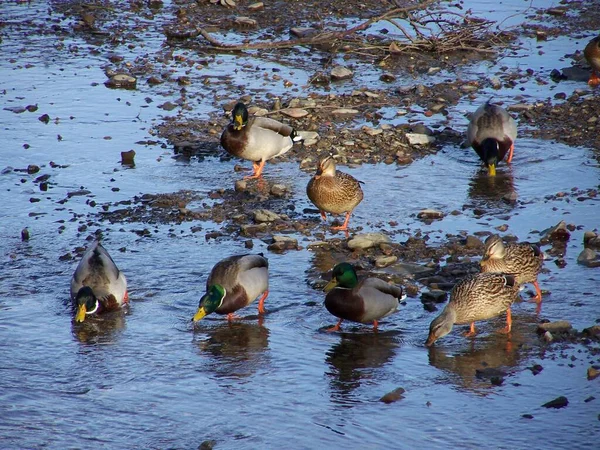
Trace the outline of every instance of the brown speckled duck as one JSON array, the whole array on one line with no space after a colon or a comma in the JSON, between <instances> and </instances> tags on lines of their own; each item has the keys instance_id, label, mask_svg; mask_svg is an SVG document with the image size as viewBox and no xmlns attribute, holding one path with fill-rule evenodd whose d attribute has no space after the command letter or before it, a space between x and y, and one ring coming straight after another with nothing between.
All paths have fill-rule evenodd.
<instances>
[{"instance_id":1,"label":"brown speckled duck","mask_svg":"<svg viewBox=\"0 0 600 450\"><path fill-rule=\"evenodd\" d=\"M538 246L527 242L519 243L504 244L498 235L493 235L486 238L485 245L484 255L480 263L482 272L498 272L509 273L516 276L518 284L532 283L536 291L536 295L533 299L539 304L542 299L542 294L537 279L543 263L543 254Z\"/></svg>"},{"instance_id":2,"label":"brown speckled duck","mask_svg":"<svg viewBox=\"0 0 600 450\"><path fill-rule=\"evenodd\" d=\"M588 84L593 87L600 85L600 35L589 41L584 50L584 56L591 68L591 75Z\"/></svg>"},{"instance_id":3,"label":"brown speckled duck","mask_svg":"<svg viewBox=\"0 0 600 450\"><path fill-rule=\"evenodd\" d=\"M501 331L508 334L511 330L512 322L510 306L517 299L519 287L514 276L495 272L470 275L458 281L450 293L450 300L440 315L431 322L429 335L425 345L430 347L438 339L450 333L454 324L465 324L470 323L470 330L465 336L474 336L476 332L474 322L489 319L506 312L507 327Z\"/></svg>"},{"instance_id":4,"label":"brown speckled duck","mask_svg":"<svg viewBox=\"0 0 600 450\"><path fill-rule=\"evenodd\" d=\"M85 252L75 271L71 281L70 292L77 308L75 322L84 322L87 316L118 309L128 302L127 283L125 275L120 271L107 251L99 242L95 240Z\"/></svg>"},{"instance_id":5,"label":"brown speckled duck","mask_svg":"<svg viewBox=\"0 0 600 450\"><path fill-rule=\"evenodd\" d=\"M339 214L346 213L345 222L340 226L332 227L333 230L342 230L347 231L350 218L352 212L363 199L363 192L359 181L350 175L336 170L335 162L332 156L328 156L320 161L316 174L312 177L307 186L307 194L312 203L319 209L323 220L327 220L326 213Z\"/></svg>"},{"instance_id":6,"label":"brown speckled duck","mask_svg":"<svg viewBox=\"0 0 600 450\"><path fill-rule=\"evenodd\" d=\"M228 320L233 320L234 312L249 305L262 293L258 306L259 315L264 313L264 302L268 295L268 260L260 254L246 254L233 256L223 259L214 266L207 280L205 293L200 300L198 309L192 320L196 322L213 312L220 314L227 314Z\"/></svg>"},{"instance_id":7,"label":"brown speckled duck","mask_svg":"<svg viewBox=\"0 0 600 450\"><path fill-rule=\"evenodd\" d=\"M332 279L324 289L327 293L324 304L327 310L333 315L339 318L338 324L326 331L338 331L343 320L347 320L360 323L372 323L376 331L378 327L378 320L392 314L397 310L402 294L402 288L387 283L379 278L366 278L359 282L354 267L348 263L340 263L333 268Z\"/></svg>"},{"instance_id":8,"label":"brown speckled duck","mask_svg":"<svg viewBox=\"0 0 600 450\"><path fill-rule=\"evenodd\" d=\"M253 116L249 118L247 109L244 103L238 102L232 112L232 121L221 134L221 144L224 149L233 156L252 161L254 170L252 175L244 178L261 178L266 161L284 154L292 148L294 142L301 139L292 127L270 118Z\"/></svg>"},{"instance_id":9,"label":"brown speckled duck","mask_svg":"<svg viewBox=\"0 0 600 450\"><path fill-rule=\"evenodd\" d=\"M513 157L514 145L517 135L517 130L516 123L506 110L499 106L490 103L491 99L476 110L471 119L467 131L467 142L476 152L487 168L489 176L495 176L497 164L504 159L508 152L507 162L510 163Z\"/></svg>"}]
</instances>

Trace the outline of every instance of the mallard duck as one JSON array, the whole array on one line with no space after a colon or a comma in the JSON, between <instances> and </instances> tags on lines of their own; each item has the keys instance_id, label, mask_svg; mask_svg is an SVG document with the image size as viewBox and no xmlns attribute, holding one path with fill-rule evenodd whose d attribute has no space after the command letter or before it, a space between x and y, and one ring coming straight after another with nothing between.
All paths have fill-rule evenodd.
<instances>
[{"instance_id":1,"label":"mallard duck","mask_svg":"<svg viewBox=\"0 0 600 450\"><path fill-rule=\"evenodd\" d=\"M266 161L284 154L292 148L294 142L301 140L294 129L290 126L266 117L248 117L248 111L244 103L238 102L232 112L232 122L226 127L221 136L221 144L224 149L233 156L252 161L254 170L252 175L244 178L261 178Z\"/></svg>"},{"instance_id":2,"label":"mallard duck","mask_svg":"<svg viewBox=\"0 0 600 450\"><path fill-rule=\"evenodd\" d=\"M86 251L78 265L71 281L71 297L75 302L77 310L75 318L75 322L83 322L87 315L96 314L117 309L128 302L127 283L125 275L120 271L107 251L99 242L95 241Z\"/></svg>"},{"instance_id":3,"label":"mallard duck","mask_svg":"<svg viewBox=\"0 0 600 450\"><path fill-rule=\"evenodd\" d=\"M331 280L323 290L327 293L324 304L327 310L333 315L339 318L338 324L326 331L336 331L340 329L341 323L345 320L361 323L373 323L374 329L377 330L379 320L393 313L397 310L402 294L402 289L377 278L367 278L359 282L354 267L348 263L340 263L334 267Z\"/></svg>"},{"instance_id":4,"label":"mallard duck","mask_svg":"<svg viewBox=\"0 0 600 450\"><path fill-rule=\"evenodd\" d=\"M543 254L538 246L527 242L519 243L504 244L498 235L491 235L486 240L484 244L485 246L484 255L480 263L482 272L498 272L509 273L516 276L518 284L532 283L536 291L536 296L532 299L539 303L542 301L542 294L537 279L543 263Z\"/></svg>"},{"instance_id":5,"label":"mallard duck","mask_svg":"<svg viewBox=\"0 0 600 450\"><path fill-rule=\"evenodd\" d=\"M351 214L354 209L363 200L363 192L359 181L350 175L336 170L335 162L332 156L327 156L320 161L316 174L312 177L307 186L307 194L312 203L319 209L323 220L327 220L326 212L334 214L346 213L345 220L342 226L331 227L335 230L347 230Z\"/></svg>"},{"instance_id":6,"label":"mallard duck","mask_svg":"<svg viewBox=\"0 0 600 450\"><path fill-rule=\"evenodd\" d=\"M228 315L228 320L233 320L234 312L250 304L262 293L258 306L258 311L261 315L265 312L264 302L269 293L268 268L268 260L259 254L248 254L228 257L217 263L213 268L207 280L206 293L201 297L198 309L192 320L196 322L212 312Z\"/></svg>"},{"instance_id":7,"label":"mallard duck","mask_svg":"<svg viewBox=\"0 0 600 450\"><path fill-rule=\"evenodd\" d=\"M588 82L589 86L596 86L600 84L600 35L589 41L584 50L584 56L590 66L592 70L590 78Z\"/></svg>"},{"instance_id":8,"label":"mallard duck","mask_svg":"<svg viewBox=\"0 0 600 450\"><path fill-rule=\"evenodd\" d=\"M506 110L499 106L490 103L491 99L476 110L469 123L467 131L467 141L468 145L472 146L488 169L489 176L494 176L496 173L496 167L499 161L503 160L508 152L507 162L510 163L513 157L514 143L517 136L517 130L516 123Z\"/></svg>"},{"instance_id":9,"label":"mallard duck","mask_svg":"<svg viewBox=\"0 0 600 450\"><path fill-rule=\"evenodd\" d=\"M511 330L512 322L510 306L517 299L519 287L515 277L507 274L489 272L470 275L458 281L453 288L450 294L450 300L440 315L433 320L430 325L429 335L425 345L430 346L438 339L450 333L454 324L465 324L470 323L470 330L465 336L474 336L476 332L474 322L495 317L506 311L507 327L501 331L508 334Z\"/></svg>"}]
</instances>

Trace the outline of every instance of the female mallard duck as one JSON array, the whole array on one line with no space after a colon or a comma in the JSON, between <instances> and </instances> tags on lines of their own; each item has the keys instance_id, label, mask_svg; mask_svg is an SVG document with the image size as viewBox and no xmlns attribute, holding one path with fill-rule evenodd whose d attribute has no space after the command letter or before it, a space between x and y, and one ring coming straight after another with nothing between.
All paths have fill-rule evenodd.
<instances>
[{"instance_id":1,"label":"female mallard duck","mask_svg":"<svg viewBox=\"0 0 600 450\"><path fill-rule=\"evenodd\" d=\"M507 163L511 163L513 157L514 143L517 136L517 130L516 123L506 110L499 106L491 104L491 99L476 110L469 123L467 131L467 142L477 153L480 158L487 167L490 176L496 175L496 167L499 161L503 160L508 151Z\"/></svg>"},{"instance_id":2,"label":"female mallard duck","mask_svg":"<svg viewBox=\"0 0 600 450\"><path fill-rule=\"evenodd\" d=\"M335 162L332 156L328 156L320 161L316 174L312 177L307 186L307 194L312 203L319 208L323 220L327 220L326 212L334 214L346 213L345 222L340 226L332 227L333 230L347 230L351 213L355 208L363 199L363 192L360 185L361 182L350 175L336 170Z\"/></svg>"},{"instance_id":3,"label":"female mallard duck","mask_svg":"<svg viewBox=\"0 0 600 450\"><path fill-rule=\"evenodd\" d=\"M196 322L212 312L228 315L228 320L233 320L234 312L250 304L262 293L257 309L260 314L264 313L264 302L268 295L268 260L261 255L248 254L244 255L232 256L218 262L213 268L207 280L206 293L201 297L198 309L192 320Z\"/></svg>"},{"instance_id":4,"label":"female mallard duck","mask_svg":"<svg viewBox=\"0 0 600 450\"><path fill-rule=\"evenodd\" d=\"M75 318L76 322L83 322L86 316L117 309L128 302L127 283L125 275L120 271L104 247L96 240L86 251L77 267L72 279L70 288L71 296L76 304L77 310Z\"/></svg>"},{"instance_id":5,"label":"female mallard duck","mask_svg":"<svg viewBox=\"0 0 600 450\"><path fill-rule=\"evenodd\" d=\"M590 78L588 82L589 85L594 87L600 84L600 36L597 36L590 41L586 46L584 50L584 56L590 66L592 70Z\"/></svg>"},{"instance_id":6,"label":"female mallard duck","mask_svg":"<svg viewBox=\"0 0 600 450\"><path fill-rule=\"evenodd\" d=\"M292 148L294 142L300 140L294 129L290 126L269 118L252 116L249 120L247 107L239 101L235 106L232 112L232 121L221 134L221 144L224 149L233 156L252 161L254 170L252 175L244 178L260 178L266 161L284 154Z\"/></svg>"},{"instance_id":7,"label":"female mallard duck","mask_svg":"<svg viewBox=\"0 0 600 450\"><path fill-rule=\"evenodd\" d=\"M402 294L402 289L377 278L367 278L359 282L354 267L348 263L340 263L334 267L331 280L324 289L327 293L324 304L327 310L333 315L339 318L338 324L326 331L339 331L343 319L361 323L373 323L374 329L377 330L378 320L391 314L397 310Z\"/></svg>"},{"instance_id":8,"label":"female mallard duck","mask_svg":"<svg viewBox=\"0 0 600 450\"><path fill-rule=\"evenodd\" d=\"M506 274L489 272L470 275L458 281L451 291L450 300L440 315L431 322L429 335L425 345L430 346L438 339L450 333L454 324L465 324L470 323L470 330L465 336L474 336L476 333L474 321L485 320L498 316L506 311L507 327L501 332L510 333L512 325L510 305L517 299L519 289L516 277Z\"/></svg>"},{"instance_id":9,"label":"female mallard duck","mask_svg":"<svg viewBox=\"0 0 600 450\"><path fill-rule=\"evenodd\" d=\"M519 243L504 244L498 235L492 235L487 238L484 244L485 246L484 255L480 263L482 272L498 272L509 273L515 276L518 284L532 283L536 291L536 295L533 299L539 304L542 299L542 294L537 279L543 263L543 254L538 246L527 242Z\"/></svg>"}]
</instances>

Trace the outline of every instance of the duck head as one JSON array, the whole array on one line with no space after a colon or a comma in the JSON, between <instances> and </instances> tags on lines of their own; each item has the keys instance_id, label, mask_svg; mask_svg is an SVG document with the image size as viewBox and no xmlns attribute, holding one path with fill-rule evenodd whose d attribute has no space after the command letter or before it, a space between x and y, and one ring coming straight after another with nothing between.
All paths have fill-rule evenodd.
<instances>
[{"instance_id":1,"label":"duck head","mask_svg":"<svg viewBox=\"0 0 600 450\"><path fill-rule=\"evenodd\" d=\"M77 309L75 320L77 322L84 322L86 315L95 314L98 310L100 305L92 289L88 286L83 286L78 292L75 301L76 301Z\"/></svg>"},{"instance_id":2,"label":"duck head","mask_svg":"<svg viewBox=\"0 0 600 450\"><path fill-rule=\"evenodd\" d=\"M209 286L206 293L202 296L199 303L199 307L196 313L193 318L193 321L196 322L202 319L207 315L212 313L222 305L226 292L225 288L219 284Z\"/></svg>"},{"instance_id":3,"label":"duck head","mask_svg":"<svg viewBox=\"0 0 600 450\"><path fill-rule=\"evenodd\" d=\"M452 309L445 308L440 315L433 320L430 325L429 334L425 344L428 348L429 347L434 344L435 341L444 336L450 333L453 327L455 319L455 315Z\"/></svg>"},{"instance_id":4,"label":"duck head","mask_svg":"<svg viewBox=\"0 0 600 450\"><path fill-rule=\"evenodd\" d=\"M233 125L234 129L238 131L242 129L246 125L248 121L248 111L244 103L238 102L234 107L232 113L233 121Z\"/></svg>"},{"instance_id":5,"label":"duck head","mask_svg":"<svg viewBox=\"0 0 600 450\"><path fill-rule=\"evenodd\" d=\"M488 175L492 176L496 176L496 168L498 163L499 157L499 144L497 140L492 138L486 138L481 144L483 156L483 160L488 170Z\"/></svg>"},{"instance_id":6,"label":"duck head","mask_svg":"<svg viewBox=\"0 0 600 450\"><path fill-rule=\"evenodd\" d=\"M351 264L347 263L340 263L335 266L332 273L332 280L325 286L324 291L328 292L337 286L348 289L354 288L358 283L357 275L355 269Z\"/></svg>"}]
</instances>

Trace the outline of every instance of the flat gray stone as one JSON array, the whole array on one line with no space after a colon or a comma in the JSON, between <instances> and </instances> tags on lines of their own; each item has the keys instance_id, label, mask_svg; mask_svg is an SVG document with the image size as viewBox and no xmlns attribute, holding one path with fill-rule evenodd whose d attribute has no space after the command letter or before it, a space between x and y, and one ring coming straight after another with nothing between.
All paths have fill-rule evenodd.
<instances>
[{"instance_id":1,"label":"flat gray stone","mask_svg":"<svg viewBox=\"0 0 600 450\"><path fill-rule=\"evenodd\" d=\"M366 249L377 246L382 243L389 243L391 242L390 238L386 235L381 233L365 233L363 234L359 234L350 239L347 244L349 248L353 250L358 249Z\"/></svg>"},{"instance_id":2,"label":"flat gray stone","mask_svg":"<svg viewBox=\"0 0 600 450\"><path fill-rule=\"evenodd\" d=\"M254 221L258 223L269 222L280 220L280 216L276 213L272 211L265 209L258 209L253 212Z\"/></svg>"}]
</instances>

